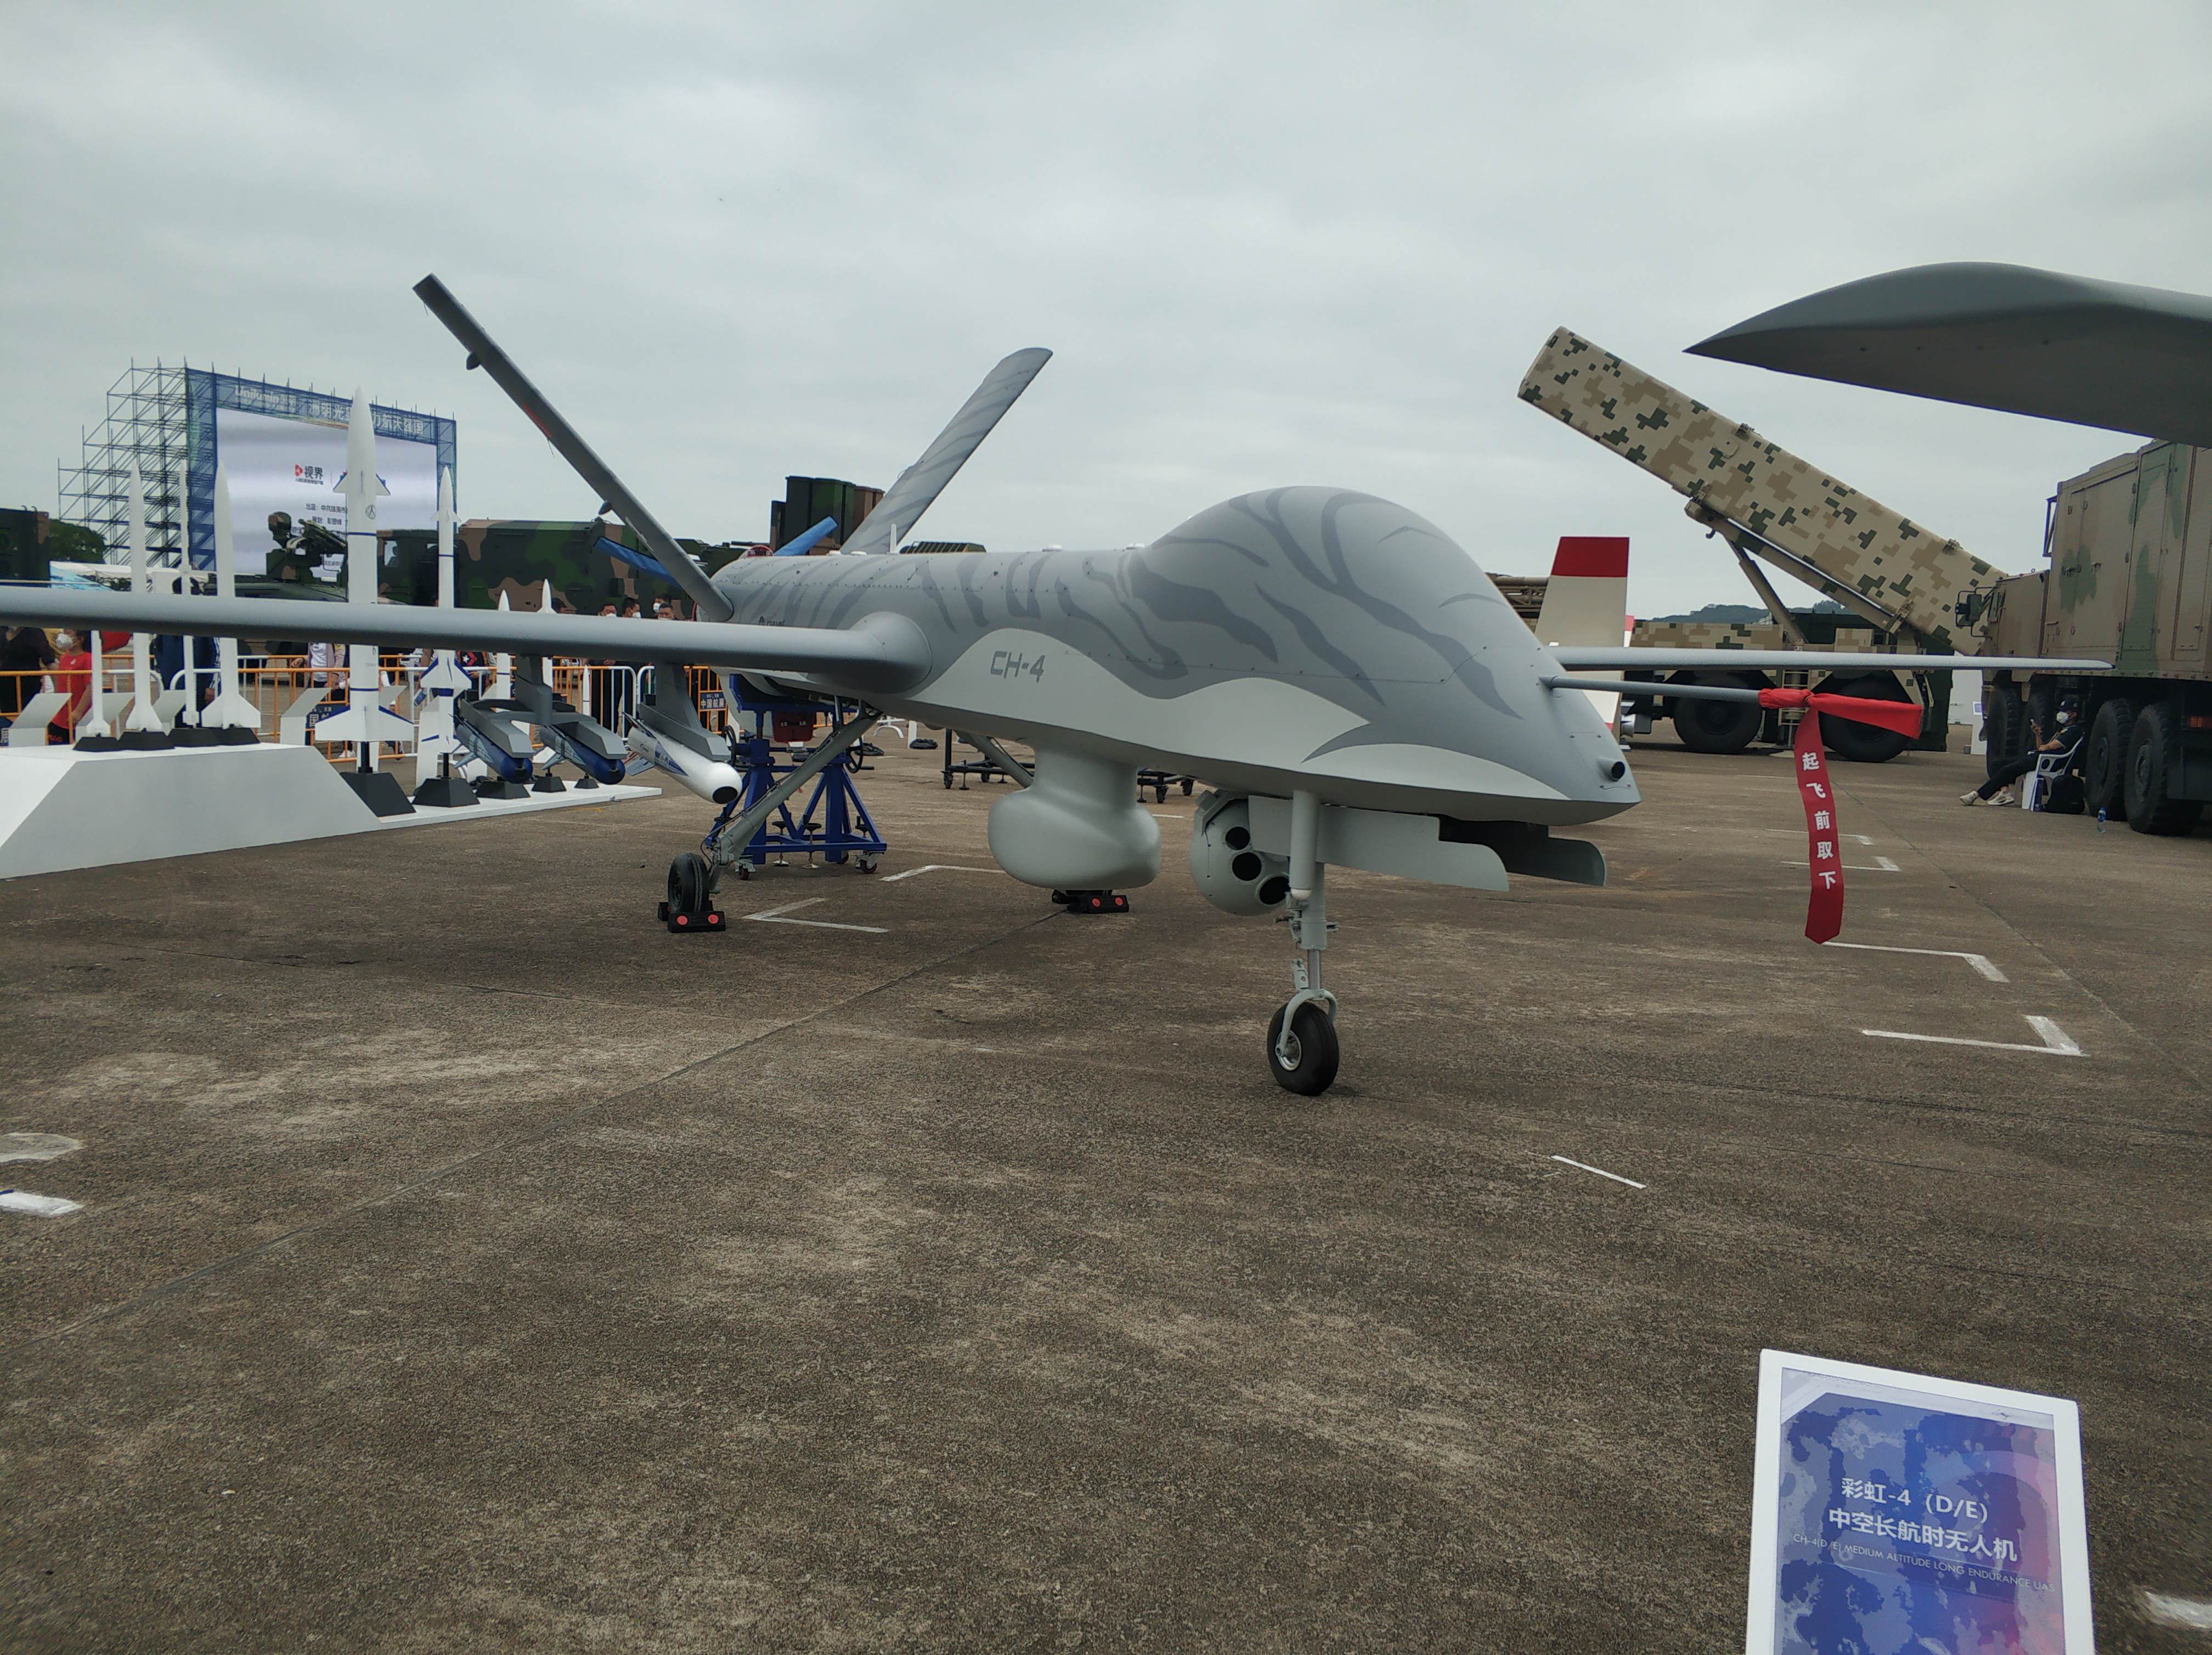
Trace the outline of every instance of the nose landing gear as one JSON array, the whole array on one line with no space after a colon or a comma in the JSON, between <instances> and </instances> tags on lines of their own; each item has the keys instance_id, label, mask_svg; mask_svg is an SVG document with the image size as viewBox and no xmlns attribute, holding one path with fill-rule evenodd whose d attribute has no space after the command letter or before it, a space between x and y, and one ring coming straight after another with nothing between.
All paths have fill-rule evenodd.
<instances>
[{"instance_id":1,"label":"nose landing gear","mask_svg":"<svg viewBox=\"0 0 2212 1655\"><path fill-rule=\"evenodd\" d=\"M1301 793L1293 794L1290 855L1291 900L1280 920L1291 925L1297 954L1293 963L1294 993L1271 1020L1267 1038L1268 1065L1278 1084L1295 1094L1317 1096L1332 1086L1339 1070L1340 1048L1334 1021L1338 1006L1337 998L1322 985L1322 958L1332 925L1327 921L1325 909L1325 867L1317 857L1319 801L1315 795Z\"/></svg>"}]
</instances>

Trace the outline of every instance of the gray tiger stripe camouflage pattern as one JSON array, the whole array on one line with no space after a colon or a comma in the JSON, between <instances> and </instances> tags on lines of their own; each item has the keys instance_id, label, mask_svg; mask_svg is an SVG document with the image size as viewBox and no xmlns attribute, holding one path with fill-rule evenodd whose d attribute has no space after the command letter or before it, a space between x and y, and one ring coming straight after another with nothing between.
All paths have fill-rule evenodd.
<instances>
[{"instance_id":1,"label":"gray tiger stripe camouflage pattern","mask_svg":"<svg viewBox=\"0 0 2212 1655\"><path fill-rule=\"evenodd\" d=\"M1957 636L1951 605L1961 590L1993 585L2002 573L1983 560L1812 465L1759 435L1563 327L1551 334L1519 387L1520 398L1652 473L1688 498L1728 518L1900 616L1922 634L1931 652L1972 645Z\"/></svg>"},{"instance_id":2,"label":"gray tiger stripe camouflage pattern","mask_svg":"<svg viewBox=\"0 0 2212 1655\"><path fill-rule=\"evenodd\" d=\"M1400 506L1361 492L1312 487L1277 489L1222 502L1141 549L739 561L714 575L739 622L831 630L886 614L910 622L926 641L930 670L917 685L870 696L887 711L1124 762L1159 765L1226 787L1280 791L1285 773L1309 776L1342 804L1556 824L1597 820L1637 802L1633 778L1613 776L1619 748L1583 697L1553 696L1539 681L1550 666L1534 638L1474 558L1432 524Z\"/></svg>"}]
</instances>

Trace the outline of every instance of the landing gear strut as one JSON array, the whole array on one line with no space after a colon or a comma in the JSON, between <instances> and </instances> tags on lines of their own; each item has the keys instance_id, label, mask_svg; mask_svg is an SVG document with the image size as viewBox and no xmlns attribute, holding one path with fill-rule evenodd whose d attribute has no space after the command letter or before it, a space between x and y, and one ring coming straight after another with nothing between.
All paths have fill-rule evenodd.
<instances>
[{"instance_id":1,"label":"landing gear strut","mask_svg":"<svg viewBox=\"0 0 2212 1655\"><path fill-rule=\"evenodd\" d=\"M1291 1092L1314 1097L1332 1086L1339 1069L1340 1047L1334 1024L1337 998L1322 984L1322 957L1331 926L1325 913L1325 866L1318 859L1319 801L1316 795L1301 792L1293 794L1290 855L1291 887L1287 912L1281 918L1291 925L1297 954L1293 963L1294 994L1275 1013L1268 1030L1267 1053L1270 1068L1278 1084Z\"/></svg>"}]
</instances>

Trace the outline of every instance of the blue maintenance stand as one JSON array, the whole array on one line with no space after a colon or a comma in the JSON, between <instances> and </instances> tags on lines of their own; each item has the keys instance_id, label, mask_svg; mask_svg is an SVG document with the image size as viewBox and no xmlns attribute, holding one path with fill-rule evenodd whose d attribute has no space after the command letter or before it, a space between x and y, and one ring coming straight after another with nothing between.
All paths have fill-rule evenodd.
<instances>
[{"instance_id":1,"label":"blue maintenance stand","mask_svg":"<svg viewBox=\"0 0 2212 1655\"><path fill-rule=\"evenodd\" d=\"M858 743L817 776L796 816L790 798L773 807L746 846L731 860L740 879L766 863L769 856L801 853L838 866L852 860L861 873L872 873L888 848L851 778L865 764ZM736 675L727 675L724 690L732 762L744 779L739 797L726 806L706 837L705 847L712 857L720 835L733 819L765 800L776 785L799 766L800 755L789 755L779 761L772 735L772 720L777 714L829 716L830 727L817 739L829 739L859 709L841 702L773 699L755 696Z\"/></svg>"}]
</instances>

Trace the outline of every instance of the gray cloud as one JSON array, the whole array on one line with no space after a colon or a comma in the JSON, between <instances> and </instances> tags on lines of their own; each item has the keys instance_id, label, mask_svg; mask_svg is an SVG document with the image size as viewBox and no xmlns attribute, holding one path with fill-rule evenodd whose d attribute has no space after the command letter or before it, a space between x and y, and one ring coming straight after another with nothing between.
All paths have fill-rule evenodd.
<instances>
[{"instance_id":1,"label":"gray cloud","mask_svg":"<svg viewBox=\"0 0 2212 1655\"><path fill-rule=\"evenodd\" d=\"M926 522L1000 547L1146 541L1224 495L1289 482L1328 483L1386 495L1436 520L1497 572L1540 572L1559 532L1630 532L1638 542L1632 599L1647 613L1744 592L1725 553L1693 532L1663 487L1516 403L1518 376L1553 325L1570 325L2011 569L2033 565L2049 489L2130 440L1784 378L1679 355L1694 339L1782 300L1880 270L1943 259L1995 258L2195 291L2208 287L2211 26L2202 6L1956 6L1395 7L417 6L381 3L371 14L284 6L12 8L0 21L0 194L15 252L0 272L0 500L53 508L54 473L126 362L161 356L350 389L458 416L461 508L470 515L579 516L596 504L413 301L409 284L435 269L673 528L713 538L758 535L787 471L889 483L1004 350L1044 343L1059 356Z\"/></svg>"}]
</instances>

